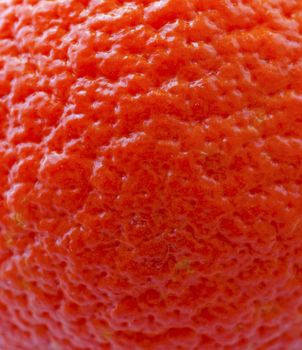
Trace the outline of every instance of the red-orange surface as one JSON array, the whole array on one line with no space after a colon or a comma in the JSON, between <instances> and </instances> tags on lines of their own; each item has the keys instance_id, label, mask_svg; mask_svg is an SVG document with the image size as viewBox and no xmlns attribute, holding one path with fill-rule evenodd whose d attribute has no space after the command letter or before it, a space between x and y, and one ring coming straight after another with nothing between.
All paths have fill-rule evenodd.
<instances>
[{"instance_id":1,"label":"red-orange surface","mask_svg":"<svg viewBox=\"0 0 302 350\"><path fill-rule=\"evenodd\" d=\"M0 350L302 350L302 0L53 0L7 0L0 3Z\"/></svg>"}]
</instances>

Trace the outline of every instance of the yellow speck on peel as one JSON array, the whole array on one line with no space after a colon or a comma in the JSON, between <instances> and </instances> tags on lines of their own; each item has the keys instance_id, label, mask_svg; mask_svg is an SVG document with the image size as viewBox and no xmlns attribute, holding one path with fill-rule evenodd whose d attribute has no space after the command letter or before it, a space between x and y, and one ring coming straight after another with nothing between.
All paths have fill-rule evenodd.
<instances>
[{"instance_id":1,"label":"yellow speck on peel","mask_svg":"<svg viewBox=\"0 0 302 350\"><path fill-rule=\"evenodd\" d=\"M22 198L21 203L22 204L29 202L28 201L28 197L26 196Z\"/></svg>"},{"instance_id":2,"label":"yellow speck on peel","mask_svg":"<svg viewBox=\"0 0 302 350\"><path fill-rule=\"evenodd\" d=\"M266 303L261 305L261 309L260 310L263 315L273 318L274 317L280 312L280 307L277 305L273 303Z\"/></svg>"},{"instance_id":3,"label":"yellow speck on peel","mask_svg":"<svg viewBox=\"0 0 302 350\"><path fill-rule=\"evenodd\" d=\"M56 341L52 340L49 345L50 345L50 349L53 350L62 350L62 348Z\"/></svg>"},{"instance_id":4,"label":"yellow speck on peel","mask_svg":"<svg viewBox=\"0 0 302 350\"><path fill-rule=\"evenodd\" d=\"M194 270L190 267L191 262L187 259L183 259L176 263L174 269L174 275L171 279L175 282L177 282L180 277L180 275L189 275L193 274Z\"/></svg>"},{"instance_id":5,"label":"yellow speck on peel","mask_svg":"<svg viewBox=\"0 0 302 350\"><path fill-rule=\"evenodd\" d=\"M30 284L27 282L23 281L22 284L24 289L26 290L30 290L31 288L30 289Z\"/></svg>"},{"instance_id":6,"label":"yellow speck on peel","mask_svg":"<svg viewBox=\"0 0 302 350\"><path fill-rule=\"evenodd\" d=\"M253 126L249 125L251 126L248 126L247 128L251 133L258 134L258 130Z\"/></svg>"},{"instance_id":7,"label":"yellow speck on peel","mask_svg":"<svg viewBox=\"0 0 302 350\"><path fill-rule=\"evenodd\" d=\"M236 330L239 332L243 330L243 328L244 328L242 323L240 323L236 326Z\"/></svg>"},{"instance_id":8,"label":"yellow speck on peel","mask_svg":"<svg viewBox=\"0 0 302 350\"><path fill-rule=\"evenodd\" d=\"M255 118L256 123L259 125L260 125L265 122L271 119L271 116L266 114L266 113L262 111L263 112L259 113L258 114Z\"/></svg>"},{"instance_id":9,"label":"yellow speck on peel","mask_svg":"<svg viewBox=\"0 0 302 350\"><path fill-rule=\"evenodd\" d=\"M4 237L7 247L10 247L13 243L13 239L11 234L5 234Z\"/></svg>"},{"instance_id":10,"label":"yellow speck on peel","mask_svg":"<svg viewBox=\"0 0 302 350\"><path fill-rule=\"evenodd\" d=\"M109 329L103 329L102 331L102 335L105 340L108 341L112 338L113 334L113 332Z\"/></svg>"},{"instance_id":11,"label":"yellow speck on peel","mask_svg":"<svg viewBox=\"0 0 302 350\"><path fill-rule=\"evenodd\" d=\"M24 220L21 214L19 213L14 213L12 217L13 221L20 227L23 227L24 225Z\"/></svg>"},{"instance_id":12,"label":"yellow speck on peel","mask_svg":"<svg viewBox=\"0 0 302 350\"><path fill-rule=\"evenodd\" d=\"M184 259L176 263L175 268L177 271L182 270L186 270L188 269L190 265L190 261L186 259Z\"/></svg>"}]
</instances>

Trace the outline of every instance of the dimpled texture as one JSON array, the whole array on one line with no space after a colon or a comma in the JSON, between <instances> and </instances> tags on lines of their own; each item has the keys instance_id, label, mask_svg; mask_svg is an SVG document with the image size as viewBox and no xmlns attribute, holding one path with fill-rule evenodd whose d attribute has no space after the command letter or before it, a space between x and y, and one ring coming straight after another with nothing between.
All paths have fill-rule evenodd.
<instances>
[{"instance_id":1,"label":"dimpled texture","mask_svg":"<svg viewBox=\"0 0 302 350\"><path fill-rule=\"evenodd\" d=\"M302 2L298 0L53 0L9 0L0 2L0 347L4 350L302 350Z\"/></svg>"}]
</instances>

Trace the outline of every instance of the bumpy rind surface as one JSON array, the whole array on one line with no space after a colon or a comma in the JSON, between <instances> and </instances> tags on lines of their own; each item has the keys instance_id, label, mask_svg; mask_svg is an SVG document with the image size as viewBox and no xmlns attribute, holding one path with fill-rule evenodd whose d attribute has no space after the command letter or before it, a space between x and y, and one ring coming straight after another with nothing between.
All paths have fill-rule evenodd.
<instances>
[{"instance_id":1,"label":"bumpy rind surface","mask_svg":"<svg viewBox=\"0 0 302 350\"><path fill-rule=\"evenodd\" d=\"M68 0L64 1L8 0L0 4L0 349L8 350L301 350L302 344L302 2L298 0L128 0Z\"/></svg>"}]
</instances>

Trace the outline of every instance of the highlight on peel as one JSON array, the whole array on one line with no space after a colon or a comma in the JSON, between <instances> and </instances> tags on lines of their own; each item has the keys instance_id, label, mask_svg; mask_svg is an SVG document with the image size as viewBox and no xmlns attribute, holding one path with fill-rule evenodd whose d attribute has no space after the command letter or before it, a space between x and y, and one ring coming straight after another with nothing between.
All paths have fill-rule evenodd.
<instances>
[{"instance_id":1,"label":"highlight on peel","mask_svg":"<svg viewBox=\"0 0 302 350\"><path fill-rule=\"evenodd\" d=\"M302 344L302 7L300 0L39 0L9 0L0 2L0 350L301 350Z\"/></svg>"}]
</instances>

